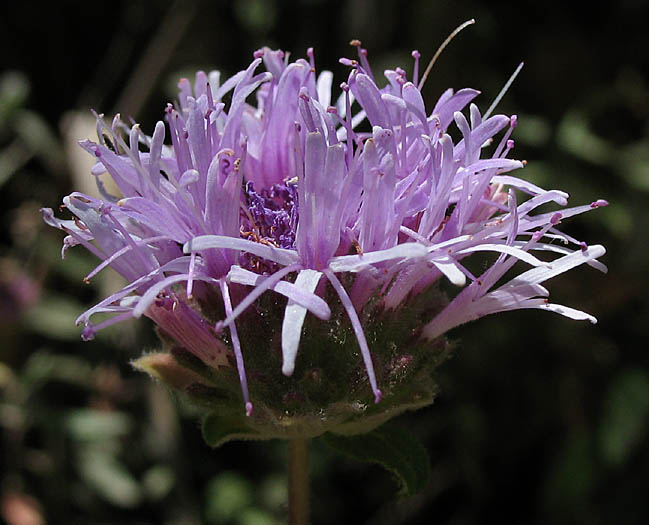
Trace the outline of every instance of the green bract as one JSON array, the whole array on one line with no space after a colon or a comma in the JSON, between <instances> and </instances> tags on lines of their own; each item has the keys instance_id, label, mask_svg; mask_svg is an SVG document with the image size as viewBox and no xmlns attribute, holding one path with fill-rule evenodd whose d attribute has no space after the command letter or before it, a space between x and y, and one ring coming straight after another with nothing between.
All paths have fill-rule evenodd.
<instances>
[{"instance_id":1,"label":"green bract","mask_svg":"<svg viewBox=\"0 0 649 525\"><path fill-rule=\"evenodd\" d=\"M242 398L236 369L230 366L210 367L186 350L167 340L162 352L144 355L132 364L159 379L200 410L203 416L203 433L207 442L214 447L235 439L312 438L327 432L349 435L369 432L396 415L431 404L437 392L434 376L435 368L450 356L450 346L442 337L432 342L420 338L421 319L428 317L444 305L444 297L434 287L398 309L387 310L370 303L360 315L373 355L377 377L383 392L382 402L375 404L352 328L341 305L332 301L332 318L327 323L308 316L301 341L300 358L291 377L284 376L281 371L282 354L280 337L283 308L272 295L261 300L258 306L242 315L241 328L242 346L250 351L245 355L251 397L255 400L255 411L247 417L242 409Z\"/></svg>"}]
</instances>

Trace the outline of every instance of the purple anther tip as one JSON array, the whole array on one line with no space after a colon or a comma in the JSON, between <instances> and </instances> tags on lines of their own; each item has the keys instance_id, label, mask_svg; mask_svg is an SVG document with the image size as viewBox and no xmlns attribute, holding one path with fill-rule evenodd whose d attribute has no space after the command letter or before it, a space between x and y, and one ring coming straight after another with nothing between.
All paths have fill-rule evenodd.
<instances>
[{"instance_id":1,"label":"purple anther tip","mask_svg":"<svg viewBox=\"0 0 649 525\"><path fill-rule=\"evenodd\" d=\"M580 242L580 245L582 252L586 252L588 248L588 246L584 241Z\"/></svg>"},{"instance_id":2,"label":"purple anther tip","mask_svg":"<svg viewBox=\"0 0 649 525\"><path fill-rule=\"evenodd\" d=\"M515 145L515 141L512 139L508 139L506 145L507 149L513 149Z\"/></svg>"},{"instance_id":3,"label":"purple anther tip","mask_svg":"<svg viewBox=\"0 0 649 525\"><path fill-rule=\"evenodd\" d=\"M264 53L264 51L263 49L259 49L255 51L254 50L253 57L256 59L263 57Z\"/></svg>"},{"instance_id":4,"label":"purple anther tip","mask_svg":"<svg viewBox=\"0 0 649 525\"><path fill-rule=\"evenodd\" d=\"M96 334L96 332L93 325L89 324L85 326L84 327L82 331L81 336L81 337L83 341L89 341L94 339Z\"/></svg>"},{"instance_id":5,"label":"purple anther tip","mask_svg":"<svg viewBox=\"0 0 649 525\"><path fill-rule=\"evenodd\" d=\"M604 207L609 205L608 201L607 201L603 199L599 199L599 200L592 202L590 206L593 208Z\"/></svg>"},{"instance_id":6,"label":"purple anther tip","mask_svg":"<svg viewBox=\"0 0 649 525\"><path fill-rule=\"evenodd\" d=\"M219 334L223 331L224 325L223 321L219 321L215 324L214 329L214 331L218 334Z\"/></svg>"},{"instance_id":7,"label":"purple anther tip","mask_svg":"<svg viewBox=\"0 0 649 525\"><path fill-rule=\"evenodd\" d=\"M346 92L349 90L349 86L346 82L342 82L340 85L340 89Z\"/></svg>"},{"instance_id":8,"label":"purple anther tip","mask_svg":"<svg viewBox=\"0 0 649 525\"><path fill-rule=\"evenodd\" d=\"M378 404L382 399L383 395L381 391L382 390L376 389L374 393L375 395L375 404Z\"/></svg>"},{"instance_id":9,"label":"purple anther tip","mask_svg":"<svg viewBox=\"0 0 649 525\"><path fill-rule=\"evenodd\" d=\"M245 405L245 412L247 417L249 417L253 414L254 408L252 403L250 402L246 402Z\"/></svg>"},{"instance_id":10,"label":"purple anther tip","mask_svg":"<svg viewBox=\"0 0 649 525\"><path fill-rule=\"evenodd\" d=\"M94 151L94 153L97 158L101 157L101 153L99 149L97 147Z\"/></svg>"},{"instance_id":11,"label":"purple anther tip","mask_svg":"<svg viewBox=\"0 0 649 525\"><path fill-rule=\"evenodd\" d=\"M307 56L310 58L312 58L314 55L314 49L313 47L309 47L306 52Z\"/></svg>"},{"instance_id":12,"label":"purple anther tip","mask_svg":"<svg viewBox=\"0 0 649 525\"><path fill-rule=\"evenodd\" d=\"M357 61L343 57L339 59L339 63L346 66L355 66L359 63Z\"/></svg>"},{"instance_id":13,"label":"purple anther tip","mask_svg":"<svg viewBox=\"0 0 649 525\"><path fill-rule=\"evenodd\" d=\"M560 221L562 217L562 215L560 212L556 212L558 213L553 214L550 220L551 224L554 225L558 224Z\"/></svg>"},{"instance_id":14,"label":"purple anther tip","mask_svg":"<svg viewBox=\"0 0 649 525\"><path fill-rule=\"evenodd\" d=\"M419 59L421 56L420 52L417 50L413 50L411 54L411 56L415 59Z\"/></svg>"},{"instance_id":15,"label":"purple anther tip","mask_svg":"<svg viewBox=\"0 0 649 525\"><path fill-rule=\"evenodd\" d=\"M517 115L513 114L515 115L511 115L510 120L510 125L513 129L514 128L516 127L518 123L518 119Z\"/></svg>"},{"instance_id":16,"label":"purple anther tip","mask_svg":"<svg viewBox=\"0 0 649 525\"><path fill-rule=\"evenodd\" d=\"M542 232L538 231L535 231L532 236L532 240L535 242L537 242L541 239L543 235Z\"/></svg>"}]
</instances>

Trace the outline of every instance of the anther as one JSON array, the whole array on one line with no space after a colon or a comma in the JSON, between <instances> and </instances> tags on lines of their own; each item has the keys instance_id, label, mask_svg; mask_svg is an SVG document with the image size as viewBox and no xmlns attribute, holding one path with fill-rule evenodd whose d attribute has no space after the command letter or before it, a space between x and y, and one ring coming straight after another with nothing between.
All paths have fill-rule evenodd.
<instances>
[{"instance_id":1,"label":"anther","mask_svg":"<svg viewBox=\"0 0 649 525\"><path fill-rule=\"evenodd\" d=\"M93 340L95 338L96 332L93 325L89 324L88 324L86 325L85 325L82 331L81 336L82 340L87 341Z\"/></svg>"},{"instance_id":2,"label":"anther","mask_svg":"<svg viewBox=\"0 0 649 525\"><path fill-rule=\"evenodd\" d=\"M356 68L358 65L358 61L352 59L344 58L344 57L339 59L339 63L343 65Z\"/></svg>"}]
</instances>

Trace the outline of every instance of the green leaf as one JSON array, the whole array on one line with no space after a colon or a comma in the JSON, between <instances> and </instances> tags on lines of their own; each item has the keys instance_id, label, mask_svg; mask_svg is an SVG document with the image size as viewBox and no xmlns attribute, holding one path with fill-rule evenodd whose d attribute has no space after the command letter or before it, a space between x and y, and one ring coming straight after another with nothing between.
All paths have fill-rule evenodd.
<instances>
[{"instance_id":1,"label":"green leaf","mask_svg":"<svg viewBox=\"0 0 649 525\"><path fill-rule=\"evenodd\" d=\"M245 423L246 416L224 415L212 413L203 420L202 427L203 438L207 444L213 447L218 447L229 441L236 440L251 440L264 439L264 436L260 434Z\"/></svg>"},{"instance_id":2,"label":"green leaf","mask_svg":"<svg viewBox=\"0 0 649 525\"><path fill-rule=\"evenodd\" d=\"M210 481L206 490L206 509L207 521L210 523L223 523L230 522L242 514L242 512L253 504L254 498L254 488L250 482L240 474L236 472L225 471L219 474Z\"/></svg>"},{"instance_id":3,"label":"green leaf","mask_svg":"<svg viewBox=\"0 0 649 525\"><path fill-rule=\"evenodd\" d=\"M142 491L138 482L118 459L113 455L97 447L83 447L78 459L78 466L80 475L84 481L106 500L119 507L126 508L132 508L138 505L142 498Z\"/></svg>"},{"instance_id":4,"label":"green leaf","mask_svg":"<svg viewBox=\"0 0 649 525\"><path fill-rule=\"evenodd\" d=\"M160 500L169 494L174 485L176 480L174 470L165 465L155 465L145 472L142 479L142 486L147 496L154 501Z\"/></svg>"},{"instance_id":5,"label":"green leaf","mask_svg":"<svg viewBox=\"0 0 649 525\"><path fill-rule=\"evenodd\" d=\"M545 488L545 496L546 504L553 509L572 509L577 508L591 496L593 490L597 483L599 474L596 467L594 449L594 438L592 433L585 429L580 429L567 436L561 450L549 471Z\"/></svg>"},{"instance_id":6,"label":"green leaf","mask_svg":"<svg viewBox=\"0 0 649 525\"><path fill-rule=\"evenodd\" d=\"M83 408L68 411L64 419L64 427L73 438L80 441L103 441L124 436L130 432L133 426L133 422L128 414L121 412L110 412Z\"/></svg>"},{"instance_id":7,"label":"green leaf","mask_svg":"<svg viewBox=\"0 0 649 525\"><path fill-rule=\"evenodd\" d=\"M647 433L649 420L649 374L641 370L628 370L619 374L609 390L605 405L604 417L599 433L600 452L605 462L612 466L620 466L626 462L636 446L643 441Z\"/></svg>"},{"instance_id":8,"label":"green leaf","mask_svg":"<svg viewBox=\"0 0 649 525\"><path fill-rule=\"evenodd\" d=\"M417 439L410 433L393 423L388 423L366 434L349 436L345 436L328 433L323 436L324 441L330 446L336 450L361 461L379 464L394 475L400 485L400 494L406 496L414 495L424 489L428 483L430 475L430 461L427 451Z\"/></svg>"},{"instance_id":9,"label":"green leaf","mask_svg":"<svg viewBox=\"0 0 649 525\"><path fill-rule=\"evenodd\" d=\"M84 308L83 305L65 296L50 294L46 294L32 307L25 313L24 320L28 328L39 334L53 339L57 339L63 341L77 341L80 336L80 330L75 324L75 319Z\"/></svg>"}]
</instances>

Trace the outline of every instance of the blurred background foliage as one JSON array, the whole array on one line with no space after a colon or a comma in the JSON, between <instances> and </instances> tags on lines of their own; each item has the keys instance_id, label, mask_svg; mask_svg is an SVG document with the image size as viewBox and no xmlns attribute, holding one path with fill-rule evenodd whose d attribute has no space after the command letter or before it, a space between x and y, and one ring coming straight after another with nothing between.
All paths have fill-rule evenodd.
<instances>
[{"instance_id":1,"label":"blurred background foliage","mask_svg":"<svg viewBox=\"0 0 649 525\"><path fill-rule=\"evenodd\" d=\"M84 250L72 250L64 264L60 259L61 235L41 223L39 207L56 207L63 195L88 183L88 160L73 144L95 132L89 109L135 117L149 133L167 101L174 98L176 79L200 69L218 68L230 76L248 63L254 50L266 44L303 56L307 47L315 47L318 67L332 69L341 82L347 73L336 59L354 54L348 40L358 37L368 49L375 72L396 64L411 70L410 50L420 49L425 64L448 33L462 21L475 17L478 23L461 34L441 56L424 90L429 107L444 88L476 87L484 93L478 102L484 111L521 59L526 65L498 110L519 115L516 157L528 159L525 176L544 186L569 190L574 205L606 197L612 205L565 223L565 229L580 239L607 245L608 277L583 267L551 282L555 300L596 314L600 324L592 326L537 312L506 313L456 329L450 336L459 343L456 357L440 369L441 393L434 406L399 420L424 442L432 458L433 479L427 490L413 498L396 500L394 482L381 469L336 456L317 440L312 446L313 522L470 524L475 523L648 524L649 449L648 263L649 253L649 48L646 29L649 4L643 0L583 5L555 0L540 3L415 0L356 0L122 1L83 3L64 0L50 3L6 2L0 9L0 337L0 514L5 523L200 523L256 525L282 523L286 515L285 443L232 443L213 451L203 444L195 420L165 390L129 368L128 361L157 345L149 324L131 322L101 333L94 343L82 344L74 318L116 283L109 273L86 286L81 279L96 264Z\"/></svg>"}]
</instances>

